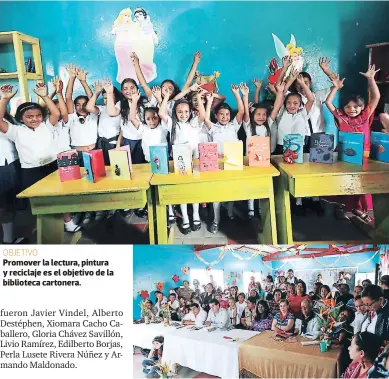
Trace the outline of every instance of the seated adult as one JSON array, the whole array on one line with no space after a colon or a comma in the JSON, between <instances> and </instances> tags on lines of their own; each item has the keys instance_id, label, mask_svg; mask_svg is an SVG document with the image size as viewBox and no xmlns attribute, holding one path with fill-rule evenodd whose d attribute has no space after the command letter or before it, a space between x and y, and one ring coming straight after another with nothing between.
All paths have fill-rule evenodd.
<instances>
[{"instance_id":1,"label":"seated adult","mask_svg":"<svg viewBox=\"0 0 389 379\"><path fill-rule=\"evenodd\" d=\"M289 297L296 294L295 284L291 283L287 283L286 286L286 299L289 299Z\"/></svg>"},{"instance_id":2,"label":"seated adult","mask_svg":"<svg viewBox=\"0 0 389 379\"><path fill-rule=\"evenodd\" d=\"M383 275L380 279L380 285L383 290L384 295L385 299L389 300L389 275Z\"/></svg>"},{"instance_id":3,"label":"seated adult","mask_svg":"<svg viewBox=\"0 0 389 379\"><path fill-rule=\"evenodd\" d=\"M303 299L311 300L310 296L306 294L306 285L304 281L300 280L298 280L296 286L296 294L294 295L290 295L288 299L290 306L291 311L297 318L297 316L301 316L301 303Z\"/></svg>"},{"instance_id":4,"label":"seated adult","mask_svg":"<svg viewBox=\"0 0 389 379\"><path fill-rule=\"evenodd\" d=\"M255 297L249 297L247 300L247 305L241 316L240 322L237 326L238 329L251 329L252 325L254 321L255 315L256 301L257 301Z\"/></svg>"},{"instance_id":5,"label":"seated adult","mask_svg":"<svg viewBox=\"0 0 389 379\"><path fill-rule=\"evenodd\" d=\"M279 304L282 298L282 291L279 289L275 289L273 293L273 299L268 301L269 308L272 315L273 315L279 312L280 309Z\"/></svg>"},{"instance_id":6,"label":"seated adult","mask_svg":"<svg viewBox=\"0 0 389 379\"><path fill-rule=\"evenodd\" d=\"M382 341L380 337L371 333L367 332L363 332L361 333L357 333L352 339L351 345L348 349L350 357L352 361L344 373L343 376L344 379L353 378L367 378L369 370L372 368L375 360L378 357L380 348L382 344Z\"/></svg>"},{"instance_id":7,"label":"seated adult","mask_svg":"<svg viewBox=\"0 0 389 379\"><path fill-rule=\"evenodd\" d=\"M382 288L376 285L371 285L366 287L363 291L361 296L364 304L368 309L368 316L362 325L361 331L367 331L378 335L385 341L389 340L389 305L388 300L384 299L384 294Z\"/></svg>"},{"instance_id":8,"label":"seated adult","mask_svg":"<svg viewBox=\"0 0 389 379\"><path fill-rule=\"evenodd\" d=\"M389 376L389 345L387 345L384 350L377 358L368 373L368 378L388 378Z\"/></svg>"},{"instance_id":9,"label":"seated adult","mask_svg":"<svg viewBox=\"0 0 389 379\"><path fill-rule=\"evenodd\" d=\"M205 323L205 326L215 326L219 328L223 328L230 325L229 324L228 313L224 308L221 308L219 301L215 299L212 299L209 303L210 307L210 311L209 311L207 319Z\"/></svg>"},{"instance_id":10,"label":"seated adult","mask_svg":"<svg viewBox=\"0 0 389 379\"><path fill-rule=\"evenodd\" d=\"M190 284L188 280L184 280L183 283L184 287L182 288L180 288L180 293L181 297L184 297L186 301L189 301L191 298L191 296L194 291L190 288Z\"/></svg>"},{"instance_id":11,"label":"seated adult","mask_svg":"<svg viewBox=\"0 0 389 379\"><path fill-rule=\"evenodd\" d=\"M348 284L344 283L338 285L338 290L340 294L336 299L336 305L337 305L341 303L344 305L345 308L349 300L353 299L353 295L349 293L350 289Z\"/></svg>"},{"instance_id":12,"label":"seated adult","mask_svg":"<svg viewBox=\"0 0 389 379\"><path fill-rule=\"evenodd\" d=\"M249 291L248 297L250 297L255 298L255 302L259 301L262 298L259 295L257 290L253 289Z\"/></svg>"},{"instance_id":13,"label":"seated adult","mask_svg":"<svg viewBox=\"0 0 389 379\"><path fill-rule=\"evenodd\" d=\"M202 327L208 316L206 312L202 309L198 303L192 303L190 306L191 311L187 314L184 316L182 321L183 325L194 325L200 327Z\"/></svg>"},{"instance_id":14,"label":"seated adult","mask_svg":"<svg viewBox=\"0 0 389 379\"><path fill-rule=\"evenodd\" d=\"M321 329L316 316L313 310L312 303L308 299L304 299L301 303L301 307L302 313L295 321L295 326L297 330L298 334L306 338L312 339L316 339L322 334Z\"/></svg>"},{"instance_id":15,"label":"seated adult","mask_svg":"<svg viewBox=\"0 0 389 379\"><path fill-rule=\"evenodd\" d=\"M268 304L265 300L261 300L257 303L256 308L256 310L254 320L251 329L257 331L261 332L265 330L270 330L272 325L273 317L273 316L270 311Z\"/></svg>"},{"instance_id":16,"label":"seated adult","mask_svg":"<svg viewBox=\"0 0 389 379\"><path fill-rule=\"evenodd\" d=\"M320 290L323 285L321 282L315 282L314 287L313 296L312 294L311 299L315 301L319 300L321 296L320 295Z\"/></svg>"},{"instance_id":17,"label":"seated adult","mask_svg":"<svg viewBox=\"0 0 389 379\"><path fill-rule=\"evenodd\" d=\"M159 316L163 305L168 302L167 298L165 297L161 291L155 291L156 303L155 302L156 315Z\"/></svg>"},{"instance_id":18,"label":"seated adult","mask_svg":"<svg viewBox=\"0 0 389 379\"><path fill-rule=\"evenodd\" d=\"M294 327L294 317L292 313L290 312L290 308L288 300L284 299L283 298L280 302L280 312L275 315L273 319L272 324L271 330L276 331L292 332Z\"/></svg>"},{"instance_id":19,"label":"seated adult","mask_svg":"<svg viewBox=\"0 0 389 379\"><path fill-rule=\"evenodd\" d=\"M223 301L223 297L222 293L218 292L216 292L215 295L215 300L216 298L219 302L221 307L225 309L228 309L228 301L224 300Z\"/></svg>"}]
</instances>

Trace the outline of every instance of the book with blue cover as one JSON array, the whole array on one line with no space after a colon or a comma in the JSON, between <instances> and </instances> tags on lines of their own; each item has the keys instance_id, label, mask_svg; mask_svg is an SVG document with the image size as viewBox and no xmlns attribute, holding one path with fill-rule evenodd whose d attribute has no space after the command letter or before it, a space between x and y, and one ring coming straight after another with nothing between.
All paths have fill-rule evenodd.
<instances>
[{"instance_id":1,"label":"book with blue cover","mask_svg":"<svg viewBox=\"0 0 389 379\"><path fill-rule=\"evenodd\" d=\"M86 176L86 178L90 181L94 183L95 181L94 175L92 167L92 156L90 153L86 152L82 152L84 165Z\"/></svg>"},{"instance_id":2,"label":"book with blue cover","mask_svg":"<svg viewBox=\"0 0 389 379\"><path fill-rule=\"evenodd\" d=\"M339 131L339 144L338 142L339 149L339 160L363 166L364 141L364 133L357 133L345 132Z\"/></svg>"},{"instance_id":3,"label":"book with blue cover","mask_svg":"<svg viewBox=\"0 0 389 379\"><path fill-rule=\"evenodd\" d=\"M334 135L330 134L322 133L312 133L310 141L310 154L309 158L310 162L317 163L322 163L333 164L334 139Z\"/></svg>"},{"instance_id":4,"label":"book with blue cover","mask_svg":"<svg viewBox=\"0 0 389 379\"><path fill-rule=\"evenodd\" d=\"M383 162L389 163L389 135L384 133L378 132L371 132L371 145L370 158L376 160Z\"/></svg>"},{"instance_id":5,"label":"book with blue cover","mask_svg":"<svg viewBox=\"0 0 389 379\"><path fill-rule=\"evenodd\" d=\"M150 146L150 160L152 171L153 173L160 174L169 174L169 157L168 148L167 144L160 144L158 145Z\"/></svg>"},{"instance_id":6,"label":"book with blue cover","mask_svg":"<svg viewBox=\"0 0 389 379\"><path fill-rule=\"evenodd\" d=\"M294 162L297 163L303 163L304 138L304 136L299 134L288 134L284 136L283 143L283 152L284 154L290 152L292 152L296 154L296 158L294 158Z\"/></svg>"}]
</instances>

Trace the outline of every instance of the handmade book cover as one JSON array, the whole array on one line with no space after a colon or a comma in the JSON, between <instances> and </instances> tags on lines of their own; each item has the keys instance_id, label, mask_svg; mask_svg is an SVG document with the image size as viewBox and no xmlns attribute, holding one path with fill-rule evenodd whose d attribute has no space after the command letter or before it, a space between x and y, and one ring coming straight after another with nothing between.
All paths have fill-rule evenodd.
<instances>
[{"instance_id":1,"label":"handmade book cover","mask_svg":"<svg viewBox=\"0 0 389 379\"><path fill-rule=\"evenodd\" d=\"M97 149L99 150L93 150L89 152L91 154L92 158L91 163L92 161L92 168L95 181L99 178L105 176L106 176L106 172L105 167L103 152L101 149Z\"/></svg>"},{"instance_id":2,"label":"handmade book cover","mask_svg":"<svg viewBox=\"0 0 389 379\"><path fill-rule=\"evenodd\" d=\"M249 166L253 166L270 167L270 137L251 136L253 137L248 137L247 144L248 144L248 148Z\"/></svg>"},{"instance_id":3,"label":"handmade book cover","mask_svg":"<svg viewBox=\"0 0 389 379\"><path fill-rule=\"evenodd\" d=\"M339 160L359 165L363 165L364 140L364 133L339 132Z\"/></svg>"},{"instance_id":4,"label":"handmade book cover","mask_svg":"<svg viewBox=\"0 0 389 379\"><path fill-rule=\"evenodd\" d=\"M112 149L108 151L111 167L111 176L113 179L126 180L131 180L131 155L129 150Z\"/></svg>"},{"instance_id":5,"label":"handmade book cover","mask_svg":"<svg viewBox=\"0 0 389 379\"><path fill-rule=\"evenodd\" d=\"M287 155L293 155L294 162L297 163L303 163L303 158L304 140L304 136L299 134L288 134L284 136L283 142L283 150L284 156Z\"/></svg>"},{"instance_id":6,"label":"handmade book cover","mask_svg":"<svg viewBox=\"0 0 389 379\"><path fill-rule=\"evenodd\" d=\"M218 147L217 143L199 143L199 168L200 172L213 172L219 170L218 155Z\"/></svg>"},{"instance_id":7,"label":"handmade book cover","mask_svg":"<svg viewBox=\"0 0 389 379\"><path fill-rule=\"evenodd\" d=\"M318 163L322 163L333 164L334 139L334 135L330 134L322 133L313 133L310 140L310 154L309 158L310 162Z\"/></svg>"},{"instance_id":8,"label":"handmade book cover","mask_svg":"<svg viewBox=\"0 0 389 379\"><path fill-rule=\"evenodd\" d=\"M191 148L189 144L178 144L172 146L174 166L174 173L184 175L192 174L193 170L192 156L192 152Z\"/></svg>"},{"instance_id":9,"label":"handmade book cover","mask_svg":"<svg viewBox=\"0 0 389 379\"><path fill-rule=\"evenodd\" d=\"M235 141L233 142L224 142L224 170L243 170L243 141Z\"/></svg>"},{"instance_id":10,"label":"handmade book cover","mask_svg":"<svg viewBox=\"0 0 389 379\"><path fill-rule=\"evenodd\" d=\"M67 151L57 154L57 161L59 173L60 178L61 182L73 180L81 179L81 173L79 163L78 154L76 150Z\"/></svg>"},{"instance_id":11,"label":"handmade book cover","mask_svg":"<svg viewBox=\"0 0 389 379\"><path fill-rule=\"evenodd\" d=\"M150 160L152 172L158 174L168 174L169 172L169 157L168 148L167 144L161 144L157 145L154 145L149 147L150 153Z\"/></svg>"},{"instance_id":12,"label":"handmade book cover","mask_svg":"<svg viewBox=\"0 0 389 379\"><path fill-rule=\"evenodd\" d=\"M88 152L82 152L84 165L86 176L86 178L90 181L94 183L95 181L95 179L92 166L92 155Z\"/></svg>"},{"instance_id":13,"label":"handmade book cover","mask_svg":"<svg viewBox=\"0 0 389 379\"><path fill-rule=\"evenodd\" d=\"M389 163L389 135L384 133L378 132L371 132L371 147L370 158L383 162Z\"/></svg>"}]
</instances>

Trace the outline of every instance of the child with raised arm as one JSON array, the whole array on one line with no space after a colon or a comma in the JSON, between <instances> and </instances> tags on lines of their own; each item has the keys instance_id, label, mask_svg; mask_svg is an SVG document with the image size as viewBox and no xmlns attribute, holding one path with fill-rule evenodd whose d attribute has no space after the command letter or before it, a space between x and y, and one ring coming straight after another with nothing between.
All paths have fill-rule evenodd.
<instances>
[{"instance_id":1,"label":"child with raised arm","mask_svg":"<svg viewBox=\"0 0 389 379\"><path fill-rule=\"evenodd\" d=\"M4 133L6 137L14 143L20 159L22 179L22 187L24 190L53 172L57 169L57 154L56 145L54 140L53 129L57 124L60 117L60 113L55 104L48 95L46 84L38 82L34 91L45 103L51 116L44 122L45 111L39 104L31 102L27 102L20 105L17 109L15 118L21 125L16 125L8 120L4 119L4 117L9 101L16 95L17 91L13 91L13 87L9 85L5 85L1 87L0 111L0 132Z\"/></svg>"},{"instance_id":2,"label":"child with raised arm","mask_svg":"<svg viewBox=\"0 0 389 379\"><path fill-rule=\"evenodd\" d=\"M326 100L326 104L328 108L333 115L339 131L347 132L364 133L364 157L368 158L370 153L370 129L374 113L380 98L380 93L374 78L377 71L374 65L369 67L366 73L359 73L367 78L370 97L368 104L366 106L364 99L359 95L348 98L342 110L335 107L333 103L336 94L344 85L344 79L340 79L338 74L331 79L333 86ZM368 213L367 199L365 198L369 195L350 195L348 196L341 196L333 197L333 200L338 203L335 209L335 216L340 219L347 218L346 212L351 210L353 213L367 223L373 222Z\"/></svg>"},{"instance_id":3,"label":"child with raised arm","mask_svg":"<svg viewBox=\"0 0 389 379\"><path fill-rule=\"evenodd\" d=\"M307 103L304 105L301 94L294 92L288 93L285 97L283 106L280 109L273 125L277 130L277 145L275 150L277 154L283 154L283 141L286 134L299 134L303 136L303 139L306 135L306 124L311 115L312 107L315 99L310 89L306 84L302 75L298 74L296 71L292 71L291 75L294 76L306 95L307 99ZM305 215L305 209L302 203L302 198L296 198L296 206L295 211L297 215Z\"/></svg>"},{"instance_id":4,"label":"child with raised arm","mask_svg":"<svg viewBox=\"0 0 389 379\"><path fill-rule=\"evenodd\" d=\"M244 106L239 91L239 86L232 84L231 88L237 103L238 111L234 119L231 122L231 107L226 103L220 103L214 111L217 122L215 124L211 120L211 108L213 101L214 94L207 94L207 101L205 123L208 129L213 142L217 142L219 156L223 156L223 150L224 142L229 142L238 141L238 132L241 126L244 113ZM214 215L214 219L210 227L210 232L214 234L218 232L220 220L220 209L221 203L213 203ZM234 219L233 210L233 202L228 202L228 215L230 219Z\"/></svg>"},{"instance_id":5,"label":"child with raised arm","mask_svg":"<svg viewBox=\"0 0 389 379\"><path fill-rule=\"evenodd\" d=\"M249 90L248 85L243 85L241 89L243 96L244 111L243 126L247 137L246 142L246 152L248 152L248 137L255 136L270 137L270 151L273 152L276 146L277 132L276 128L271 128L272 125L282 104L283 98L283 93L277 93L276 104L271 112L266 104L262 103L258 103L259 98L258 87L256 87L255 98L256 103L252 104L250 108L248 100ZM248 216L250 219L254 217L254 199L248 200ZM260 212L260 206L259 208L259 214Z\"/></svg>"},{"instance_id":6,"label":"child with raised arm","mask_svg":"<svg viewBox=\"0 0 389 379\"><path fill-rule=\"evenodd\" d=\"M162 95L163 99L159 112L162 123L162 127L170 132L170 148L175 144L188 144L191 148L193 158L197 159L199 156L198 146L199 142L199 133L201 132L205 116L205 108L199 98L199 115L194 117L189 103L186 99L177 100L173 108L172 117L169 116L168 111L169 92L167 87L161 88L162 92L165 91L165 95ZM199 204L192 204L193 210L193 222L191 226L187 210L187 204L181 204L182 221L181 232L186 235L191 231L197 231L201 229L201 223L199 213ZM174 223L175 218L172 207L169 205L169 224Z\"/></svg>"}]
</instances>

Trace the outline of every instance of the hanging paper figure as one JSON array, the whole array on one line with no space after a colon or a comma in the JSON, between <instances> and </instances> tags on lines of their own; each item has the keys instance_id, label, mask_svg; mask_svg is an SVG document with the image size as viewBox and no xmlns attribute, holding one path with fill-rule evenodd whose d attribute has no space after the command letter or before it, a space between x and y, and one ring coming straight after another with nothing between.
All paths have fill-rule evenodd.
<instances>
[{"instance_id":1,"label":"hanging paper figure","mask_svg":"<svg viewBox=\"0 0 389 379\"><path fill-rule=\"evenodd\" d=\"M149 294L147 290L142 290L137 293L139 294L141 298L145 300L149 298Z\"/></svg>"},{"instance_id":2,"label":"hanging paper figure","mask_svg":"<svg viewBox=\"0 0 389 379\"><path fill-rule=\"evenodd\" d=\"M301 47L297 47L296 40L292 33L291 36L290 43L285 46L276 35L272 33L273 38L277 55L281 61L284 56L291 56L293 61L292 65L288 69L285 75L286 79L289 75L291 70L295 69L300 72L302 71L304 63L304 59L301 54L303 53L303 49ZM269 64L269 70L271 74L268 78L269 83L274 85L278 79L281 73L281 69L278 65L277 61L274 57Z\"/></svg>"},{"instance_id":3,"label":"hanging paper figure","mask_svg":"<svg viewBox=\"0 0 389 379\"><path fill-rule=\"evenodd\" d=\"M179 280L179 276L177 275L173 275L172 278L172 279L176 284Z\"/></svg>"},{"instance_id":4,"label":"hanging paper figure","mask_svg":"<svg viewBox=\"0 0 389 379\"><path fill-rule=\"evenodd\" d=\"M195 81L200 87L209 92L213 93L218 92L218 88L217 81L220 75L220 72L215 71L213 75L204 75L197 71L195 74Z\"/></svg>"},{"instance_id":5,"label":"hanging paper figure","mask_svg":"<svg viewBox=\"0 0 389 379\"><path fill-rule=\"evenodd\" d=\"M132 78L139 84L135 71L134 66L130 57L131 53L135 52L139 58L140 66L146 82L150 82L157 77L156 66L153 61L154 59L154 45L158 45L158 40L149 16L144 8L136 8L133 13L134 19L132 17L132 12L130 7L122 10L112 26L112 34L116 35L114 46L116 59L118 64L118 71L116 80L120 83L127 78Z\"/></svg>"},{"instance_id":6,"label":"hanging paper figure","mask_svg":"<svg viewBox=\"0 0 389 379\"><path fill-rule=\"evenodd\" d=\"M181 268L181 270L186 276L188 274L189 270L190 270L188 266L184 266L186 267Z\"/></svg>"},{"instance_id":7,"label":"hanging paper figure","mask_svg":"<svg viewBox=\"0 0 389 379\"><path fill-rule=\"evenodd\" d=\"M159 282L155 284L157 285L156 286L157 290L162 291L163 291L164 287L164 283L163 282Z\"/></svg>"}]
</instances>

